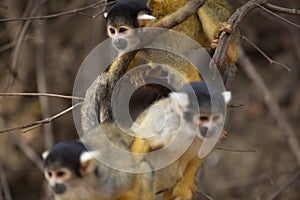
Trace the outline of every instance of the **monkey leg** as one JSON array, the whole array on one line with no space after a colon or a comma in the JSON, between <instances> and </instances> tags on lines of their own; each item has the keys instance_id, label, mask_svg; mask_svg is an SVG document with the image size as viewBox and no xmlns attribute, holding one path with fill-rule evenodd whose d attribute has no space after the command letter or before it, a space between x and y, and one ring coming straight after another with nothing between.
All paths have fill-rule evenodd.
<instances>
[{"instance_id":1,"label":"monkey leg","mask_svg":"<svg viewBox=\"0 0 300 200\"><path fill-rule=\"evenodd\" d=\"M174 198L174 200L191 200L194 192L196 188L195 185L195 175L196 173L203 161L203 159L200 159L196 158L191 161L184 172L182 179L175 185L172 191L172 195Z\"/></svg>"}]
</instances>

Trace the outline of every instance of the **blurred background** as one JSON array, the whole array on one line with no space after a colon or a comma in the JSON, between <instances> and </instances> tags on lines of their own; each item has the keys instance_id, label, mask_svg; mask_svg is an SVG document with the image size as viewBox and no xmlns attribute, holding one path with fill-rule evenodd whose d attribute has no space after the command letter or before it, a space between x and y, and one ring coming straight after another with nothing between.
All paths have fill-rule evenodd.
<instances>
[{"instance_id":1,"label":"blurred background","mask_svg":"<svg viewBox=\"0 0 300 200\"><path fill-rule=\"evenodd\" d=\"M36 92L72 95L72 90L77 71L84 59L93 48L106 38L104 22L102 15L103 6L94 7L70 14L64 12L96 4L94 0L0 0L0 18L18 18L63 13L48 19L29 21L14 21L6 22L0 21L0 92L4 93L13 92ZM300 199L299 165L287 142L285 134L272 115L264 101L262 92L243 70L243 66L238 65L238 73L232 86L233 97L232 102L233 106L228 109L225 129L230 134L218 147L224 148L213 150L200 171L198 185L200 190L215 199L231 200L240 199L267 199L286 184L284 190L276 199L289 200ZM251 45L244 40L240 42L249 58L268 87L273 99L278 102L282 112L280 115L286 119L299 140L300 133L300 30L277 17L261 9L256 9L247 16L240 24L241 35L246 37L273 59L289 67L291 72L285 70L283 66L272 64ZM32 129L15 130L0 134L0 200L47 199L47 187L42 173L41 156L42 152L50 148L59 141L69 140L78 138L74 125L72 113L70 112L48 124ZM22 125L49 117L61 112L72 105L71 100L58 98L18 96L0 96L0 130ZM274 0L269 2L286 7L300 9L299 0L292 0L284 2ZM280 14L284 18L299 24L299 16ZM230 0L235 9L246 1ZM224 149L237 150L230 151Z\"/></svg>"}]
</instances>

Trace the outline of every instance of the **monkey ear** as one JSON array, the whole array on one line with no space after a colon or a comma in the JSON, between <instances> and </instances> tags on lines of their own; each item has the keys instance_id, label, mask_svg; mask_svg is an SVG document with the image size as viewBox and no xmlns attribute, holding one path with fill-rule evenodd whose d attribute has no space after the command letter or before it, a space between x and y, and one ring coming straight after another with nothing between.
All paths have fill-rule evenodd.
<instances>
[{"instance_id":1,"label":"monkey ear","mask_svg":"<svg viewBox=\"0 0 300 200\"><path fill-rule=\"evenodd\" d=\"M156 17L153 16L148 14L138 14L137 20L139 25L139 27L144 27L151 22L156 20Z\"/></svg>"},{"instance_id":2,"label":"monkey ear","mask_svg":"<svg viewBox=\"0 0 300 200\"><path fill-rule=\"evenodd\" d=\"M107 18L108 13L106 12L103 13L104 18Z\"/></svg>"},{"instance_id":3,"label":"monkey ear","mask_svg":"<svg viewBox=\"0 0 300 200\"><path fill-rule=\"evenodd\" d=\"M84 175L90 173L94 171L97 165L97 161L95 156L97 155L97 152L91 151L84 151L80 156L80 163L81 167L80 171L82 175Z\"/></svg>"},{"instance_id":4,"label":"monkey ear","mask_svg":"<svg viewBox=\"0 0 300 200\"><path fill-rule=\"evenodd\" d=\"M42 157L44 161L45 160L49 154L49 151L45 151L42 153Z\"/></svg>"},{"instance_id":5,"label":"monkey ear","mask_svg":"<svg viewBox=\"0 0 300 200\"><path fill-rule=\"evenodd\" d=\"M222 94L224 98L226 104L228 104L231 99L232 96L230 91L225 91L223 92L222 93Z\"/></svg>"}]
</instances>

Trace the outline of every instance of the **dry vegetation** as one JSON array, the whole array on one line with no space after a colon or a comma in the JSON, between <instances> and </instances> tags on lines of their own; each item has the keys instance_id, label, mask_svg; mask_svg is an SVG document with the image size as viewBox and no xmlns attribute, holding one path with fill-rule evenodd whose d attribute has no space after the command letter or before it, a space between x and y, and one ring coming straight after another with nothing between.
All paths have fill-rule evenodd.
<instances>
[{"instance_id":1,"label":"dry vegetation","mask_svg":"<svg viewBox=\"0 0 300 200\"><path fill-rule=\"evenodd\" d=\"M258 73L266 84L271 94L271 99L278 102L281 110L280 117L276 121L274 110L270 110L264 99L265 94L250 77L245 71L245 66L238 64L238 73L232 85L233 101L234 106L228 109L226 129L230 133L226 140L218 146L228 149L257 151L237 151L215 150L211 153L199 174L199 189L215 199L274 199L273 195L280 193L276 199L289 200L300 199L299 162L297 161L295 149L291 151L291 144L287 141L286 132L280 125L280 120L286 120L298 140L300 139L300 64L300 40L299 15L279 14L284 18L298 24L298 27L292 25L262 9L258 8L247 16L240 24L241 35L246 37L273 59L289 67L291 72L287 71L283 66L276 64L270 64L263 55L243 38L241 44ZM0 92L39 92L72 95L72 89L77 71L86 55L106 37L102 16L90 18L101 13L103 8L101 6L47 19L28 21L0 22ZM78 137L74 125L71 113L68 113L46 125L35 128L24 133L19 129L0 134L0 200L17 199L45 199L46 193L43 175L41 171L41 153L58 141L74 139ZM71 106L71 100L59 98L18 96L0 97L0 130L15 127L54 115ZM1 0L0 5L0 18L12 18L38 16L60 13L93 4L98 1L86 0L67 1ZM299 0L286 1L284 7L299 8ZM241 5L246 1L230 0L237 7ZM283 4L280 0L269 1L277 5Z\"/></svg>"}]
</instances>

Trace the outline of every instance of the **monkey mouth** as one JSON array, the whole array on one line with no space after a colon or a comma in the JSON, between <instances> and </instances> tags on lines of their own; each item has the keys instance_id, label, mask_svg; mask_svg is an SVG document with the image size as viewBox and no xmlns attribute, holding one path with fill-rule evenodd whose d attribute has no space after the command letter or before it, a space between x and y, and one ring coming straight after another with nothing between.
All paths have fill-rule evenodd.
<instances>
[{"instance_id":1,"label":"monkey mouth","mask_svg":"<svg viewBox=\"0 0 300 200\"><path fill-rule=\"evenodd\" d=\"M200 126L199 127L199 132L198 136L201 138L210 138L216 135L217 129L212 127L208 128L210 127Z\"/></svg>"},{"instance_id":2,"label":"monkey mouth","mask_svg":"<svg viewBox=\"0 0 300 200\"><path fill-rule=\"evenodd\" d=\"M55 194L61 194L65 192L66 190L66 186L63 184L56 184L53 186L51 186L51 188Z\"/></svg>"},{"instance_id":3,"label":"monkey mouth","mask_svg":"<svg viewBox=\"0 0 300 200\"><path fill-rule=\"evenodd\" d=\"M121 51L124 51L128 46L128 42L124 39L118 39L114 41L113 44L115 47L117 49Z\"/></svg>"}]
</instances>

